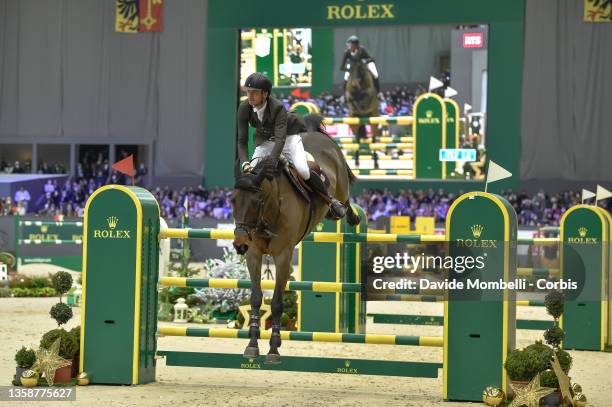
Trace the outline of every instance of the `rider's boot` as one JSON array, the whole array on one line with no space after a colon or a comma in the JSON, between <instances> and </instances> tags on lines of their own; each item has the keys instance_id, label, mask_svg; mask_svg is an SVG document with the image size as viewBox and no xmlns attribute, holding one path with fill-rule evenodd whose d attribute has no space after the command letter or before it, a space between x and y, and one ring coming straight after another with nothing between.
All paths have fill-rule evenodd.
<instances>
[{"instance_id":1,"label":"rider's boot","mask_svg":"<svg viewBox=\"0 0 612 407\"><path fill-rule=\"evenodd\" d=\"M307 183L313 190L321 195L324 200L328 203L330 212L333 217L337 219L344 217L347 211L346 206L336 199L334 197L330 196L324 183L319 174L313 171L310 172L310 177L307 181Z\"/></svg>"}]
</instances>

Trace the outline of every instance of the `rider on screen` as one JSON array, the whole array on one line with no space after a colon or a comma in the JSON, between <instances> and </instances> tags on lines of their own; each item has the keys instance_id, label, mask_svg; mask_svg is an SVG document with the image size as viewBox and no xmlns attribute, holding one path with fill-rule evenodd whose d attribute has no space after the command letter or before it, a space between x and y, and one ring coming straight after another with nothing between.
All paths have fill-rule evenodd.
<instances>
[{"instance_id":1,"label":"rider on screen","mask_svg":"<svg viewBox=\"0 0 612 407\"><path fill-rule=\"evenodd\" d=\"M350 65L350 60L358 60L360 59L365 61L369 70L372 75L374 83L377 93L381 92L380 91L379 77L374 60L369 54L366 49L359 45L359 37L353 35L348 38L346 43L347 49L343 56L343 59L340 68L341 71L345 71L344 78L344 82L345 88L349 73L347 67L347 61Z\"/></svg>"}]
</instances>

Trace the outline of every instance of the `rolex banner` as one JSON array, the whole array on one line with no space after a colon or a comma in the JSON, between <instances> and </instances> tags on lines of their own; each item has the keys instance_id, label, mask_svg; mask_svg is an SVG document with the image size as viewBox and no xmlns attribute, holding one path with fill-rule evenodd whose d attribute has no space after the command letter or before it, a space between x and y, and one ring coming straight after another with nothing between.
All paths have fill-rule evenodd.
<instances>
[{"instance_id":1,"label":"rolex banner","mask_svg":"<svg viewBox=\"0 0 612 407\"><path fill-rule=\"evenodd\" d=\"M163 32L163 0L139 0L139 19L140 23L139 28L140 32Z\"/></svg>"},{"instance_id":2,"label":"rolex banner","mask_svg":"<svg viewBox=\"0 0 612 407\"><path fill-rule=\"evenodd\" d=\"M584 0L584 21L593 23L600 22L612 22L612 1L608 0Z\"/></svg>"},{"instance_id":3,"label":"rolex banner","mask_svg":"<svg viewBox=\"0 0 612 407\"><path fill-rule=\"evenodd\" d=\"M446 109L445 104L442 98L436 94L432 93L427 93L420 96L415 103L414 107L413 134L414 139L413 148L414 177L418 179L446 179L446 163L439 159L440 149L446 148Z\"/></svg>"},{"instance_id":4,"label":"rolex banner","mask_svg":"<svg viewBox=\"0 0 612 407\"><path fill-rule=\"evenodd\" d=\"M148 32L159 32L163 31L163 0L115 0L116 11L115 28L117 32L127 33Z\"/></svg>"}]
</instances>

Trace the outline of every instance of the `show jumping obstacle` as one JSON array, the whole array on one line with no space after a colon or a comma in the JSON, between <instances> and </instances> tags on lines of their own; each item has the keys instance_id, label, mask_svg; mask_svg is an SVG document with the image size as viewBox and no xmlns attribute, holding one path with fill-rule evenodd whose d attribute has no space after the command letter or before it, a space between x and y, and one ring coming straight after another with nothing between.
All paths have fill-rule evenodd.
<instances>
[{"instance_id":1,"label":"show jumping obstacle","mask_svg":"<svg viewBox=\"0 0 612 407\"><path fill-rule=\"evenodd\" d=\"M511 281L516 275L516 215L504 198L478 191L458 197L449 210L445 235L401 235L360 233L359 229L345 234L340 223L319 226L299 247L300 281L288 283L287 289L298 290L300 332L282 332L282 338L288 340L443 347L443 363L390 361L284 356L281 365L264 365L259 358L247 359L237 354L164 351L157 349L157 335L246 338L247 331L226 329L157 327L157 285L229 288L248 288L249 280L189 279L163 278L158 281L158 247L160 238L202 238L221 239L234 238L230 231L179 229L160 230L158 204L148 191L137 187L107 186L96 191L86 205L84 242L83 291L80 370L89 373L91 383L110 384L136 384L155 381L155 355L166 357L166 365L351 374L364 374L417 377L436 377L438 368L443 367L443 397L447 400L479 400L484 386L493 385L506 389L508 384L503 366L507 353L514 348L516 320L514 292L487 293L487 307L483 307L478 291L474 300L459 299L450 291L444 297L401 294L384 298L418 298L424 301L445 301L444 317L433 318L428 325L444 325L444 337L363 334L365 304L360 291L364 258L363 243L419 243L482 239L509 242L499 252L481 249L491 255L486 267L478 276L484 281ZM601 294L608 281L608 215L598 208L581 205L565 213L560 239L521 239L526 243L557 244L565 241L569 244L562 252L561 270L521 270L519 274L558 274L563 278L582 278L586 283L585 294ZM605 302L578 295L567 300L563 324L567 332L565 347L581 349L601 349L606 339ZM452 256L465 254L460 247L448 244L447 253ZM329 258L336 261L336 270L330 275L321 264L329 264ZM332 320L331 329L311 329L310 325L324 325ZM354 320L352 324L337 323L341 318ZM353 298L351 308L341 296ZM592 269L596 278L584 278ZM345 278L348 271L352 272L352 282ZM475 224L481 232L477 235L472 231ZM272 281L263 281L263 287L271 286ZM584 268L576 261L586 259ZM262 330L262 340L270 334ZM323 313L327 310L330 315L327 320Z\"/></svg>"},{"instance_id":2,"label":"show jumping obstacle","mask_svg":"<svg viewBox=\"0 0 612 407\"><path fill-rule=\"evenodd\" d=\"M158 206L153 196L145 189L110 185L101 188L92 194L86 206L85 221L80 370L89 373L91 383L108 384L135 384L155 381L155 355L166 356L166 365L174 365L292 371L310 371L347 374L383 374L393 376L437 377L437 368L443 367L443 398L449 400L481 400L482 388L491 385L507 389L508 384L503 365L507 353L514 348L514 314L511 310L513 293L505 290L493 295L485 312L480 301L459 301L451 295L445 303L444 336L439 338L364 334L356 332L309 332L306 326L308 318L302 318L300 332L282 332L287 339L360 343L377 343L422 346L443 346L443 363L384 361L324 358L303 358L283 356L281 365L265 365L258 359L245 359L240 355L166 351L157 350L157 334L240 338L245 335L244 331L157 327L158 247L160 237L230 237L213 231L171 230L160 231ZM485 229L481 238L510 242L516 240L516 215L502 197L484 193L468 193L456 200L449 212L446 235L453 239L475 239L469 227L478 224ZM320 245L319 241L358 247L360 242L403 241L428 241L428 237L385 236L356 233L344 235L337 228L333 234L313 233L310 241L302 242L300 252L303 286L288 284L293 289L311 288L315 291L300 291L300 312L304 313L309 300L306 296L325 302L327 297L354 296L362 304L361 293L349 292L356 286L328 284L343 282L304 278L318 264L324 264L327 253L315 258L306 256L310 246ZM516 272L514 247L497 252L480 277L484 281L509 280ZM334 258L342 267L352 263L360 269L364 257L358 248L352 252L342 254L332 249ZM236 286L248 283L233 280L228 282L173 280L161 279L162 283L177 285L199 284ZM328 304L318 304L318 309L324 309ZM338 309L343 303L332 301ZM456 256L455 250L451 247L449 253ZM330 291L317 293L322 288Z\"/></svg>"}]
</instances>

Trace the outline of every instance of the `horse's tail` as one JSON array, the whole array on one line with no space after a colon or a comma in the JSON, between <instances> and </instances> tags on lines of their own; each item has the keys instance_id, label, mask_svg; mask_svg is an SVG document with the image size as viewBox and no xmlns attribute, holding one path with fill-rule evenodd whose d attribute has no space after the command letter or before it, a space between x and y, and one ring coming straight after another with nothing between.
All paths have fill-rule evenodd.
<instances>
[{"instance_id":1,"label":"horse's tail","mask_svg":"<svg viewBox=\"0 0 612 407\"><path fill-rule=\"evenodd\" d=\"M318 114L310 114L306 116L305 115L304 119L306 126L308 132L319 132L328 136L329 136L325 128L323 121L324 121L324 117ZM348 164L339 146L334 142L334 147L337 153L338 157L341 161L347 172L350 185L357 179Z\"/></svg>"}]
</instances>

